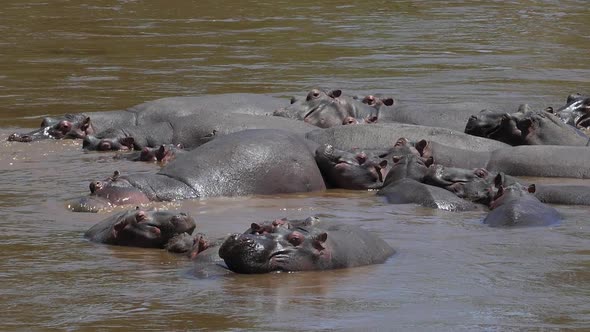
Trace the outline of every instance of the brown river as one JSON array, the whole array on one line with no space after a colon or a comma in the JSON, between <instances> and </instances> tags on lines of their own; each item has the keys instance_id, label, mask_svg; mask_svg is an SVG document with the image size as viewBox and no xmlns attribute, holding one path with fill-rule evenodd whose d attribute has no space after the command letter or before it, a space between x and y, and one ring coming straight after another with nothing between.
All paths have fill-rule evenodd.
<instances>
[{"instance_id":1,"label":"brown river","mask_svg":"<svg viewBox=\"0 0 590 332\"><path fill-rule=\"evenodd\" d=\"M199 230L213 237L244 230L254 221L317 215L327 220L358 225L378 233L398 251L383 265L325 272L285 273L252 276L239 275L202 279L193 276L187 259L159 250L114 247L88 243L81 234L111 213L71 213L64 202L88 193L88 182L113 173L155 172L159 166L112 159L111 153L83 153L80 142L70 140L17 143L4 141L10 133L39 126L41 116L77 112L116 110L162 97L237 92L265 93L280 96L302 95L313 87L340 88L349 93L379 92L422 106L460 101L561 106L570 92L590 93L590 12L587 1L562 0L482 1L371 1L343 3L332 1L301 1L58 0L52 1L4 0L0 9L0 304L0 331L254 330L259 331L325 330L484 331L590 329L590 232L588 207L556 206L565 218L559 226L522 229L492 229L480 223L486 212L449 213L406 205L389 205L371 192L337 191L275 197L218 198L153 205L188 212L196 218Z\"/></svg>"}]
</instances>

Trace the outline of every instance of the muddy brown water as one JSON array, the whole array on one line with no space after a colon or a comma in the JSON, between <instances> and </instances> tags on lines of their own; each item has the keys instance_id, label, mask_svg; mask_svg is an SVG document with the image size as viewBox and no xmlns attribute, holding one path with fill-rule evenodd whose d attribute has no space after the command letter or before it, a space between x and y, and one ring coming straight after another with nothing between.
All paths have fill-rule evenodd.
<instances>
[{"instance_id":1,"label":"muddy brown water","mask_svg":"<svg viewBox=\"0 0 590 332\"><path fill-rule=\"evenodd\" d=\"M389 206L371 192L338 191L271 197L218 198L154 205L188 212L197 218L199 230L215 237L244 229L253 221L318 215L330 221L360 225L379 234L398 250L396 255L382 265L317 273L291 273L199 279L190 275L190 264L183 258L162 251L94 245L81 238L84 231L110 213L90 214L68 212L64 201L88 193L88 182L113 173L154 172L158 166L113 160L110 153L82 153L79 141L51 141L24 143L0 142L0 330L8 330L217 330L549 330L590 328L590 236L587 207L557 206L565 220L556 227L521 229L492 229L480 224L485 212L449 213L407 205ZM586 1L369 1L345 4L331 1L58 1L40 2L6 0L0 8L0 137L38 125L43 115L120 109L160 97L235 92L267 93L282 96L302 94L314 86L341 88L345 91L387 93L407 103L425 106L460 101L559 106L571 92L590 93L590 15Z\"/></svg>"}]
</instances>

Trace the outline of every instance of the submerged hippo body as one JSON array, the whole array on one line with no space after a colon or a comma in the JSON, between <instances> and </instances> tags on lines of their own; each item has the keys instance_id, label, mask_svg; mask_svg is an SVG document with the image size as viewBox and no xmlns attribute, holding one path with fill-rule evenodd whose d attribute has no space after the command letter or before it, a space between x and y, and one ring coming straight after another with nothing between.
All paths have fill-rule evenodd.
<instances>
[{"instance_id":1,"label":"submerged hippo body","mask_svg":"<svg viewBox=\"0 0 590 332\"><path fill-rule=\"evenodd\" d=\"M219 254L230 270L239 273L265 273L277 271L298 271L335 269L382 263L396 252L387 243L375 235L358 227L332 224L315 219L313 220L286 222L281 225L270 227L268 231L250 231L243 234L236 234L227 238L219 249Z\"/></svg>"},{"instance_id":2,"label":"submerged hippo body","mask_svg":"<svg viewBox=\"0 0 590 332\"><path fill-rule=\"evenodd\" d=\"M526 188L519 184L514 184L504 187L501 183L502 173L496 177L496 186L498 189L494 199L490 205L491 210L482 222L492 227L501 227L548 226L557 224L561 219L559 212L552 207L541 202L531 193L535 193L535 186L533 185Z\"/></svg>"},{"instance_id":3,"label":"submerged hippo body","mask_svg":"<svg viewBox=\"0 0 590 332\"><path fill-rule=\"evenodd\" d=\"M106 151L111 150L132 149L139 150L145 147L156 147L166 144L180 145L187 149L192 149L221 136L248 129L280 129L297 133L304 134L317 128L302 122L278 117L243 114L226 114L204 113L204 114L184 116L156 123L124 128L114 128L93 136L88 136L84 139L83 146L85 150L101 150Z\"/></svg>"},{"instance_id":4,"label":"submerged hippo body","mask_svg":"<svg viewBox=\"0 0 590 332\"><path fill-rule=\"evenodd\" d=\"M179 156L155 174L149 175L142 174L123 176L115 176L105 181L98 181L91 183L91 196L94 205L103 200L106 205L131 204L139 204L151 201L170 201L182 199L215 196L238 196L260 194L273 194L317 191L325 189L325 184L314 158L313 153L315 146L298 135L280 130L247 130L221 137ZM79 203L84 203L89 199L83 198Z\"/></svg>"},{"instance_id":5,"label":"submerged hippo body","mask_svg":"<svg viewBox=\"0 0 590 332\"><path fill-rule=\"evenodd\" d=\"M42 128L26 134L13 134L7 139L15 141L29 141L50 138L83 138L87 135L93 135L111 128L123 128L167 121L173 118L187 115L212 113L214 114L235 113L257 115L271 115L272 111L285 105L287 101L283 99L259 94L239 93L229 93L231 94L208 95L189 97L170 97L147 102L119 111L96 112L72 114L67 114L61 117L43 119Z\"/></svg>"},{"instance_id":6,"label":"submerged hippo body","mask_svg":"<svg viewBox=\"0 0 590 332\"><path fill-rule=\"evenodd\" d=\"M188 233L192 233L195 228L195 223L193 219L184 213L177 213L169 211L153 211L131 210L114 214L90 228L83 236L94 242L116 245L144 247L164 248L168 241L179 234Z\"/></svg>"}]
</instances>

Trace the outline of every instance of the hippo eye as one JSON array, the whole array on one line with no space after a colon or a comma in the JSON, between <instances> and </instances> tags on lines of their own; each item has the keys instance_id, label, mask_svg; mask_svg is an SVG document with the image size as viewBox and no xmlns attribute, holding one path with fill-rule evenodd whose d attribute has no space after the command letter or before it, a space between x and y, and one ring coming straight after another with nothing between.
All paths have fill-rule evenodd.
<instances>
[{"instance_id":1,"label":"hippo eye","mask_svg":"<svg viewBox=\"0 0 590 332\"><path fill-rule=\"evenodd\" d=\"M481 178L485 178L487 175L488 174L486 170L482 169L476 169L474 173L477 177Z\"/></svg>"},{"instance_id":2,"label":"hippo eye","mask_svg":"<svg viewBox=\"0 0 590 332\"><path fill-rule=\"evenodd\" d=\"M302 234L297 232L292 232L294 233L289 234L287 238L287 241L294 246L298 246L303 243L303 241L304 239Z\"/></svg>"}]
</instances>

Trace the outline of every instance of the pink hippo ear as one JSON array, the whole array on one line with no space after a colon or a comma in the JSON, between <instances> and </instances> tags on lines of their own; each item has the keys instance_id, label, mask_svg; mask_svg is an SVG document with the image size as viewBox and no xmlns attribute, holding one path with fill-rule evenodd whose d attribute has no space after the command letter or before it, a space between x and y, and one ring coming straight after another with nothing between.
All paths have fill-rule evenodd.
<instances>
[{"instance_id":1,"label":"pink hippo ear","mask_svg":"<svg viewBox=\"0 0 590 332\"><path fill-rule=\"evenodd\" d=\"M83 121L80 127L82 131L87 133L88 135L88 130L90 126L90 117L86 117Z\"/></svg>"},{"instance_id":2,"label":"pink hippo ear","mask_svg":"<svg viewBox=\"0 0 590 332\"><path fill-rule=\"evenodd\" d=\"M394 105L395 101L393 98L389 97L387 98L381 98L381 102L385 105L387 106L391 106Z\"/></svg>"},{"instance_id":3,"label":"pink hippo ear","mask_svg":"<svg viewBox=\"0 0 590 332\"><path fill-rule=\"evenodd\" d=\"M119 233L127 226L129 222L127 218L117 221L113 227L112 232L112 236L115 238L117 238Z\"/></svg>"},{"instance_id":4,"label":"pink hippo ear","mask_svg":"<svg viewBox=\"0 0 590 332\"><path fill-rule=\"evenodd\" d=\"M127 147L131 150L134 148L134 144L135 142L133 137L129 136L122 138L119 140L120 144Z\"/></svg>"},{"instance_id":5,"label":"pink hippo ear","mask_svg":"<svg viewBox=\"0 0 590 332\"><path fill-rule=\"evenodd\" d=\"M313 247L319 251L321 251L325 249L324 243L326 242L327 238L328 237L326 232L322 232L324 233L319 234L313 238Z\"/></svg>"},{"instance_id":6,"label":"pink hippo ear","mask_svg":"<svg viewBox=\"0 0 590 332\"><path fill-rule=\"evenodd\" d=\"M147 220L147 216L145 212L145 211L137 209L136 208L135 217L135 221L139 223L140 222Z\"/></svg>"},{"instance_id":7,"label":"pink hippo ear","mask_svg":"<svg viewBox=\"0 0 590 332\"><path fill-rule=\"evenodd\" d=\"M328 92L328 96L329 96L333 98L337 98L341 96L342 92L341 90L337 89L336 90L332 90Z\"/></svg>"},{"instance_id":8,"label":"pink hippo ear","mask_svg":"<svg viewBox=\"0 0 590 332\"><path fill-rule=\"evenodd\" d=\"M534 184L530 184L527 189L528 192L532 194L536 192L536 185Z\"/></svg>"}]
</instances>

